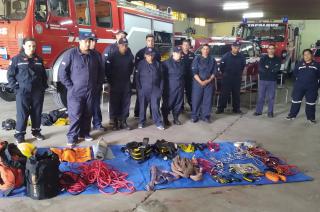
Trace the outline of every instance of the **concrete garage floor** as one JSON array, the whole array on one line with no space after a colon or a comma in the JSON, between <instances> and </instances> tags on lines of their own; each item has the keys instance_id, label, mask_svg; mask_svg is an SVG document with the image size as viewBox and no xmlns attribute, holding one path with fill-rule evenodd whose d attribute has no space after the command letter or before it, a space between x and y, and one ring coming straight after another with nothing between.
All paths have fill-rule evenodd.
<instances>
[{"instance_id":1,"label":"concrete garage floor","mask_svg":"<svg viewBox=\"0 0 320 212\"><path fill-rule=\"evenodd\" d=\"M320 210L320 136L319 129L320 124L312 125L306 123L303 107L298 118L291 122L284 120L290 104L284 104L285 89L278 90L276 110L276 118L270 119L265 116L257 117L252 116L253 110L242 109L245 114L241 116L232 114L214 115L214 121L210 125L202 123L193 124L188 120L189 113L184 113L182 119L184 123L180 126L174 126L164 131L159 131L153 125L143 129L136 129L131 131L113 132L109 130L103 135L104 139L110 143L123 144L136 139L141 141L143 137L150 137L151 141L162 138L175 142L205 142L212 138L242 141L247 139L255 140L272 153L286 159L290 164L295 164L303 171L314 178L313 182L259 186L247 186L212 188L165 190L150 192L137 192L131 195L115 195L111 196L101 195L86 195L57 197L49 200L35 201L28 198L14 198L0 199L0 212L22 211L26 212L33 211L108 211L168 212L195 211L199 212L224 211L291 211L301 211L316 212ZM36 146L65 146L67 127L43 127L43 132L48 139L42 142L35 141ZM0 100L0 121L15 117L15 103L8 103ZM56 109L51 96L47 94L45 101L44 112ZM13 131L7 132L0 130L0 137L9 141L13 141ZM108 122L106 108L106 103L103 108L106 126ZM130 118L129 123L137 128L137 121ZM320 116L320 108L318 104L317 109L318 121ZM90 145L96 142L84 142L83 145ZM92 133L97 138L101 135ZM31 136L29 131L27 138Z\"/></svg>"}]
</instances>

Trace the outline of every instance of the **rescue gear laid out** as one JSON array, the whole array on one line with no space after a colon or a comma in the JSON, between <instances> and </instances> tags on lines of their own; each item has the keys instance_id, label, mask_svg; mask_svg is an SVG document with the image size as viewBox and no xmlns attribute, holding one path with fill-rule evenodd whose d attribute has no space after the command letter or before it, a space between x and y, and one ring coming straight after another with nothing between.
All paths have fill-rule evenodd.
<instances>
[{"instance_id":1,"label":"rescue gear laid out","mask_svg":"<svg viewBox=\"0 0 320 212\"><path fill-rule=\"evenodd\" d=\"M163 140L157 140L155 144L152 146L155 154L161 157L165 160L169 159L173 159L177 154L178 148L177 150L177 145L171 142L165 141L167 140L161 139Z\"/></svg>"},{"instance_id":2,"label":"rescue gear laid out","mask_svg":"<svg viewBox=\"0 0 320 212\"><path fill-rule=\"evenodd\" d=\"M13 190L18 188L22 186L24 183L24 170L26 159L20 152L17 148L15 144L8 144L8 142L0 140L0 190L3 196L8 196Z\"/></svg>"},{"instance_id":3,"label":"rescue gear laid out","mask_svg":"<svg viewBox=\"0 0 320 212\"><path fill-rule=\"evenodd\" d=\"M276 157L271 155L269 152L260 147L255 147L257 148L249 148L248 150L249 154L257 158L261 161L262 161L265 166L266 166L271 170L281 175L287 176L291 176L297 174L299 171L296 165L289 165L284 163L283 161Z\"/></svg>"},{"instance_id":4,"label":"rescue gear laid out","mask_svg":"<svg viewBox=\"0 0 320 212\"><path fill-rule=\"evenodd\" d=\"M151 178L150 182L146 185L146 189L147 191L151 191L155 190L155 186L161 184L169 183L174 181L180 178L179 175L176 174L172 172L158 169L156 166L151 166L150 170Z\"/></svg>"},{"instance_id":5,"label":"rescue gear laid out","mask_svg":"<svg viewBox=\"0 0 320 212\"><path fill-rule=\"evenodd\" d=\"M2 164L5 166L24 169L25 167L26 162L26 158L21 152L17 146L16 144L12 143L9 144L7 141L4 141L0 140L0 164Z\"/></svg>"},{"instance_id":6,"label":"rescue gear laid out","mask_svg":"<svg viewBox=\"0 0 320 212\"><path fill-rule=\"evenodd\" d=\"M89 161L93 159L92 147L80 147L78 148L63 148L65 149L57 148L50 148L51 151L55 153L59 157L60 161L71 162L77 162L81 163Z\"/></svg>"},{"instance_id":7,"label":"rescue gear laid out","mask_svg":"<svg viewBox=\"0 0 320 212\"><path fill-rule=\"evenodd\" d=\"M208 173L210 175L215 175L217 174L217 170L215 168L215 164L213 162L206 160L202 158L193 158L192 160L193 164L197 166L202 168L202 172L204 173Z\"/></svg>"},{"instance_id":8,"label":"rescue gear laid out","mask_svg":"<svg viewBox=\"0 0 320 212\"><path fill-rule=\"evenodd\" d=\"M153 146L149 145L149 138L145 138L144 137L143 142L138 142L134 141L127 144L121 150L126 153L133 159L141 163L145 161L151 157L152 153L152 147Z\"/></svg>"},{"instance_id":9,"label":"rescue gear laid out","mask_svg":"<svg viewBox=\"0 0 320 212\"><path fill-rule=\"evenodd\" d=\"M196 150L194 145L190 144L180 144L178 145L181 150L187 153L191 153L196 151L194 150Z\"/></svg>"},{"instance_id":10,"label":"rescue gear laid out","mask_svg":"<svg viewBox=\"0 0 320 212\"><path fill-rule=\"evenodd\" d=\"M276 173L271 171L267 171L265 174L266 178L272 181L277 183L278 182L281 180L281 181L286 182L287 178L286 180L286 176L282 175Z\"/></svg>"},{"instance_id":11,"label":"rescue gear laid out","mask_svg":"<svg viewBox=\"0 0 320 212\"><path fill-rule=\"evenodd\" d=\"M51 125L61 126L60 122L64 120L67 120L68 116L68 114L65 108L63 109L54 110L50 112L48 113L50 114L44 113L41 116L41 124L44 126L53 126ZM67 124L66 122L65 126Z\"/></svg>"},{"instance_id":12,"label":"rescue gear laid out","mask_svg":"<svg viewBox=\"0 0 320 212\"><path fill-rule=\"evenodd\" d=\"M29 158L34 155L35 155L37 149L36 146L31 143L26 143L26 142L24 143L19 143L18 146L17 146L20 151L25 157Z\"/></svg>"},{"instance_id":13,"label":"rescue gear laid out","mask_svg":"<svg viewBox=\"0 0 320 212\"><path fill-rule=\"evenodd\" d=\"M207 147L210 151L214 152L218 152L220 149L220 145L219 144L214 142L215 141L208 141L207 143Z\"/></svg>"},{"instance_id":14,"label":"rescue gear laid out","mask_svg":"<svg viewBox=\"0 0 320 212\"><path fill-rule=\"evenodd\" d=\"M59 171L59 164L60 164L58 156L54 152L48 151L42 154L38 154L33 155L27 160L25 173L26 185L26 190L27 194L30 198L38 200L51 198L56 196L60 193L59 176L60 172Z\"/></svg>"},{"instance_id":15,"label":"rescue gear laid out","mask_svg":"<svg viewBox=\"0 0 320 212\"><path fill-rule=\"evenodd\" d=\"M101 138L96 145L93 146L93 151L94 159L100 160L104 160L108 158L105 157L107 156L108 146L106 142L103 138Z\"/></svg>"},{"instance_id":16,"label":"rescue gear laid out","mask_svg":"<svg viewBox=\"0 0 320 212\"><path fill-rule=\"evenodd\" d=\"M85 191L88 186L95 184L98 188L101 193L109 194L122 193L130 194L134 192L135 188L132 182L126 180L127 174L116 170L109 166L105 163L99 160L96 160L88 164L81 165L78 169L80 170L80 174L75 174L71 172L65 172L60 179L60 183L63 189L70 193L75 195ZM106 190L109 187L113 189L112 193Z\"/></svg>"},{"instance_id":17,"label":"rescue gear laid out","mask_svg":"<svg viewBox=\"0 0 320 212\"><path fill-rule=\"evenodd\" d=\"M173 160L171 164L171 168L174 173L181 177L185 178L189 178L193 180L194 181L198 181L202 180L202 168L199 168L195 166L192 162L192 159L185 158L179 157L181 156L176 156Z\"/></svg>"},{"instance_id":18,"label":"rescue gear laid out","mask_svg":"<svg viewBox=\"0 0 320 212\"><path fill-rule=\"evenodd\" d=\"M10 130L14 130L16 127L16 121L12 119L8 119L2 122L2 129L9 131Z\"/></svg>"}]
</instances>

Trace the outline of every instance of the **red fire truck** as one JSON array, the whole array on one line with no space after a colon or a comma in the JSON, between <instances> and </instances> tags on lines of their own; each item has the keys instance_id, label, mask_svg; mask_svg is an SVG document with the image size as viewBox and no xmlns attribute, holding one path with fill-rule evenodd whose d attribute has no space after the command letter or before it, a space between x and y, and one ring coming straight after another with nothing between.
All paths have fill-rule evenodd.
<instances>
[{"instance_id":1,"label":"red fire truck","mask_svg":"<svg viewBox=\"0 0 320 212\"><path fill-rule=\"evenodd\" d=\"M261 49L261 53L267 53L267 48L269 44L275 44L276 48L276 55L282 58L282 63L281 70L286 74L291 74L295 63L298 58L299 60L299 50L300 43L299 28L295 27L287 22L256 22L254 23L242 23L238 28L237 33L237 37L244 40L249 40L258 43Z\"/></svg>"},{"instance_id":2,"label":"red fire truck","mask_svg":"<svg viewBox=\"0 0 320 212\"><path fill-rule=\"evenodd\" d=\"M155 40L156 46L162 54L166 54L172 48L173 24L171 17L168 13L152 10L145 7L139 6L123 0L2 0L0 3L0 89L0 96L7 101L14 101L14 96L7 87L7 69L11 58L18 53L24 37L34 37L37 41L37 54L42 57L49 76L51 87L57 103L61 106L66 104L66 93L65 89L59 81L58 76L58 68L66 50L77 45L79 34L86 32L93 32L99 37L97 48L101 53L106 46L115 42L115 33L119 30L125 30L128 34L129 45L134 55L141 48L145 47L145 35L151 33L155 34Z\"/></svg>"}]
</instances>

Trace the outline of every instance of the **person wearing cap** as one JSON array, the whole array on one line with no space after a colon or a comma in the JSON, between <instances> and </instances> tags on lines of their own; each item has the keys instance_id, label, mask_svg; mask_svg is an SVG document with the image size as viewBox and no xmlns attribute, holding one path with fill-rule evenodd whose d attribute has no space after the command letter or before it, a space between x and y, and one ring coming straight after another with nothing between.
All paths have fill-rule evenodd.
<instances>
[{"instance_id":1,"label":"person wearing cap","mask_svg":"<svg viewBox=\"0 0 320 212\"><path fill-rule=\"evenodd\" d=\"M184 92L184 68L181 59L181 47L174 47L172 57L167 60L163 62L162 67L164 86L163 92L163 96L162 113L165 126L170 126L171 124L168 119L168 115L172 110L173 120L174 125L181 125L179 118L183 104Z\"/></svg>"},{"instance_id":2,"label":"person wearing cap","mask_svg":"<svg viewBox=\"0 0 320 212\"><path fill-rule=\"evenodd\" d=\"M17 117L15 137L17 143L21 143L25 142L25 137L28 119L30 115L32 126L32 130L31 128L32 136L38 140L44 140L45 138L41 133L41 117L43 106L45 90L48 88L47 81L47 77L42 58L41 58L35 53L36 47L36 40L33 38L24 38L22 48L19 54L11 59L7 75L9 87L16 93L16 105Z\"/></svg>"},{"instance_id":3,"label":"person wearing cap","mask_svg":"<svg viewBox=\"0 0 320 212\"><path fill-rule=\"evenodd\" d=\"M267 49L267 55L262 56L259 62L259 84L258 91L259 95L256 107L256 110L254 114L255 116L259 116L262 115L266 95L267 95L268 101L268 117L271 118L274 116L273 110L276 92L277 80L281 65L281 59L275 55L276 48L274 44L269 44L268 48Z\"/></svg>"},{"instance_id":4,"label":"person wearing cap","mask_svg":"<svg viewBox=\"0 0 320 212\"><path fill-rule=\"evenodd\" d=\"M58 70L60 82L67 88L67 106L70 123L69 130L67 134L68 142L67 144L71 146L75 146L79 140L84 139L87 141L92 141L93 139L90 135L90 125L92 114L93 99L96 94L97 96L98 89L97 85L102 85L104 78L104 74L100 60L94 52L90 48L91 33L83 33L79 35L79 46L68 50L63 58Z\"/></svg>"},{"instance_id":5,"label":"person wearing cap","mask_svg":"<svg viewBox=\"0 0 320 212\"><path fill-rule=\"evenodd\" d=\"M139 124L138 128L144 128L146 120L146 110L148 105L151 104L152 116L153 120L159 130L164 130L162 119L160 112L160 102L163 90L163 78L161 68L161 64L155 59L156 53L153 48L147 48L145 52L145 59L141 61L138 65L136 75L136 86L138 90L139 102L140 107L139 120Z\"/></svg>"},{"instance_id":6,"label":"person wearing cap","mask_svg":"<svg viewBox=\"0 0 320 212\"><path fill-rule=\"evenodd\" d=\"M124 129L131 130L127 123L127 119L129 116L130 105L131 99L131 83L130 79L133 72L134 64L134 57L128 47L128 40L125 38L121 38L118 42L118 50L116 51L109 57L107 62L109 67L107 70L107 78L110 85L110 104L109 111L110 119L114 120L113 130Z\"/></svg>"},{"instance_id":7,"label":"person wearing cap","mask_svg":"<svg viewBox=\"0 0 320 212\"><path fill-rule=\"evenodd\" d=\"M126 38L127 34L125 31L120 30L116 33L115 38L116 36L116 42L106 47L102 54L103 56L103 62L106 62L109 56L113 56L111 55L116 52L118 48L118 41L123 38Z\"/></svg>"},{"instance_id":8,"label":"person wearing cap","mask_svg":"<svg viewBox=\"0 0 320 212\"><path fill-rule=\"evenodd\" d=\"M105 48L102 54L102 61L104 65L105 71L105 75L108 70L109 67L107 62L109 57L111 57L117 50L118 52L118 41L123 38L125 38L127 37L127 33L125 31L121 30L120 30L115 34L116 40L116 42L110 45ZM113 125L114 121L115 120L110 119L110 124ZM131 50L129 47L128 50L129 51L131 52Z\"/></svg>"},{"instance_id":9,"label":"person wearing cap","mask_svg":"<svg viewBox=\"0 0 320 212\"><path fill-rule=\"evenodd\" d=\"M183 64L184 70L184 78L185 86L184 84L187 101L187 102L191 110L192 110L192 86L193 80L192 67L192 63L195 57L195 55L194 53L190 51L191 46L189 40L183 40L182 45L182 54L181 59Z\"/></svg>"},{"instance_id":10,"label":"person wearing cap","mask_svg":"<svg viewBox=\"0 0 320 212\"><path fill-rule=\"evenodd\" d=\"M147 35L146 36L146 47L145 47L141 49L136 53L135 60L135 65L136 71L138 66L141 61L144 60L145 56L145 53L148 48L154 48L152 49L156 52L155 53L154 59L158 62L160 63L161 61L161 56L159 52L155 49L154 50L155 44L155 40L154 35L150 34L149 34ZM134 117L138 118L139 116L139 101L137 97L135 104L134 113ZM135 85L136 79L135 81L136 76L136 72L135 71L134 76L134 83L133 87L135 87ZM151 112L152 111L150 107L150 114Z\"/></svg>"},{"instance_id":11,"label":"person wearing cap","mask_svg":"<svg viewBox=\"0 0 320 212\"><path fill-rule=\"evenodd\" d=\"M92 122L93 130L104 131L106 131L106 128L102 126L102 114L100 106L101 105L102 85L104 84L99 84L101 85L97 85L97 94L93 97L92 116ZM98 39L96 35L97 34L91 33L90 43L90 47L89 47L100 61L100 62L103 67L101 68L104 68L104 65L102 61L102 56L100 52L99 52L95 49ZM102 79L100 82L104 83L103 82Z\"/></svg>"},{"instance_id":12,"label":"person wearing cap","mask_svg":"<svg viewBox=\"0 0 320 212\"><path fill-rule=\"evenodd\" d=\"M192 117L191 121L194 123L198 122L199 118L207 123L211 123L211 114L213 102L214 84L213 80L214 80L217 67L216 61L210 54L210 47L207 43L201 47L201 55L196 56L192 64L192 68L194 79L193 79L192 102Z\"/></svg>"},{"instance_id":13,"label":"person wearing cap","mask_svg":"<svg viewBox=\"0 0 320 212\"><path fill-rule=\"evenodd\" d=\"M241 86L242 74L246 64L246 60L242 53L240 53L240 47L241 43L239 41L235 41L231 47L231 51L226 53L222 58L220 64L220 71L223 75L222 84L221 101L216 112L218 114L223 113L227 103L230 93L232 93L232 100L233 112L238 114L242 113L240 109L240 90Z\"/></svg>"}]
</instances>

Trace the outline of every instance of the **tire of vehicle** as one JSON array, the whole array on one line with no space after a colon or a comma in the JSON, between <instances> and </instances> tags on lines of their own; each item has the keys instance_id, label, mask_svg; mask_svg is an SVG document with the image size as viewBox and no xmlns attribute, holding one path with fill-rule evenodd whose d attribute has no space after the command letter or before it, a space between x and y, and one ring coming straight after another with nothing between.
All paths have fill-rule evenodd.
<instances>
[{"instance_id":1,"label":"tire of vehicle","mask_svg":"<svg viewBox=\"0 0 320 212\"><path fill-rule=\"evenodd\" d=\"M53 68L53 78L55 79L55 83L54 84L56 87L56 91L52 93L54 100L54 101L59 108L66 108L67 106L67 90L63 84L58 80L58 70L63 58L67 52L68 51L66 51L62 53L55 62Z\"/></svg>"},{"instance_id":2,"label":"tire of vehicle","mask_svg":"<svg viewBox=\"0 0 320 212\"><path fill-rule=\"evenodd\" d=\"M67 90L63 84L59 82L57 84L57 88L56 92L53 92L54 101L56 105L60 108L66 108L67 106Z\"/></svg>"}]
</instances>

